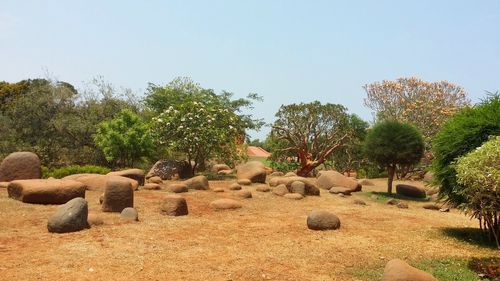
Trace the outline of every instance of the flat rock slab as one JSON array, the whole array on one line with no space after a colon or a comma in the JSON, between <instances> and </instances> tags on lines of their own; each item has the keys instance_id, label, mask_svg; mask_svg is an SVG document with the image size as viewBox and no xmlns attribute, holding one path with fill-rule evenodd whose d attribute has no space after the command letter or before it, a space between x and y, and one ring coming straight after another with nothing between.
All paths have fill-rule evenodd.
<instances>
[{"instance_id":1,"label":"flat rock slab","mask_svg":"<svg viewBox=\"0 0 500 281\"><path fill-rule=\"evenodd\" d=\"M241 203L238 201L231 199L218 199L214 201L213 200L210 204L210 207L216 210L227 210L238 209L242 207Z\"/></svg>"},{"instance_id":2,"label":"flat rock slab","mask_svg":"<svg viewBox=\"0 0 500 281\"><path fill-rule=\"evenodd\" d=\"M63 233L79 231L90 227L87 220L88 218L88 206L87 202L84 198L78 197L80 198L74 198L58 208L54 214L48 219L47 227L49 232L59 233Z\"/></svg>"},{"instance_id":3,"label":"flat rock slab","mask_svg":"<svg viewBox=\"0 0 500 281\"><path fill-rule=\"evenodd\" d=\"M107 175L121 176L129 178L137 181L140 186L144 185L145 181L145 171L141 169L125 169L127 170L116 171L108 173Z\"/></svg>"},{"instance_id":4,"label":"flat rock slab","mask_svg":"<svg viewBox=\"0 0 500 281\"><path fill-rule=\"evenodd\" d=\"M80 197L85 198L85 185L80 182L71 180L49 179L33 179L31 180L18 180L10 182L7 188L9 197L26 203L43 204L63 204L75 198Z\"/></svg>"},{"instance_id":5,"label":"flat rock slab","mask_svg":"<svg viewBox=\"0 0 500 281\"><path fill-rule=\"evenodd\" d=\"M382 278L382 281L400 281L404 280L411 281L436 281L438 280L428 273L413 267L408 264L402 260L398 259L393 259L386 264Z\"/></svg>"},{"instance_id":6,"label":"flat rock slab","mask_svg":"<svg viewBox=\"0 0 500 281\"><path fill-rule=\"evenodd\" d=\"M125 179L130 182L131 186L133 190L138 190L139 184L137 181L127 177L110 175L90 174L76 174L72 175L62 178L67 179L75 180L81 182L86 186L87 190L98 191L104 191L105 188L108 181L114 179Z\"/></svg>"},{"instance_id":7,"label":"flat rock slab","mask_svg":"<svg viewBox=\"0 0 500 281\"><path fill-rule=\"evenodd\" d=\"M313 210L307 217L307 225L309 229L314 230L334 230L340 228L340 219L334 214L328 211L324 210Z\"/></svg>"}]
</instances>

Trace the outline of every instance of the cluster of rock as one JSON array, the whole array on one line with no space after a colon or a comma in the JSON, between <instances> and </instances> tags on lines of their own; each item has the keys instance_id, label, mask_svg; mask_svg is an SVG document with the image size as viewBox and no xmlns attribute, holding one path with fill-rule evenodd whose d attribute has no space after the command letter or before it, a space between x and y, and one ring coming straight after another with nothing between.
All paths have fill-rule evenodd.
<instances>
[{"instance_id":1,"label":"cluster of rock","mask_svg":"<svg viewBox=\"0 0 500 281\"><path fill-rule=\"evenodd\" d=\"M357 192L362 190L362 186L359 182L354 179L347 177L340 173L336 171L320 171L317 176L317 183L320 188L324 189L329 190L330 193L335 194L340 194L349 195L353 192Z\"/></svg>"}]
</instances>

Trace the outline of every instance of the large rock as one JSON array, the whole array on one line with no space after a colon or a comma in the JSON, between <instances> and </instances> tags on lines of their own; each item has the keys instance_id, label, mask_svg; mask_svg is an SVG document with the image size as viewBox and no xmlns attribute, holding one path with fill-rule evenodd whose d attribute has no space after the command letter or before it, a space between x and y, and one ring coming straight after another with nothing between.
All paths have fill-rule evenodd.
<instances>
[{"instance_id":1,"label":"large rock","mask_svg":"<svg viewBox=\"0 0 500 281\"><path fill-rule=\"evenodd\" d=\"M296 193L300 194L304 196L305 195L306 185L301 181L295 181L290 184L290 192L292 193Z\"/></svg>"},{"instance_id":2,"label":"large rock","mask_svg":"<svg viewBox=\"0 0 500 281\"><path fill-rule=\"evenodd\" d=\"M320 188L325 189L329 189L334 186L349 188L352 192L361 191L362 185L360 184L354 179L347 177L336 171L319 171L317 178L317 183Z\"/></svg>"},{"instance_id":3,"label":"large rock","mask_svg":"<svg viewBox=\"0 0 500 281\"><path fill-rule=\"evenodd\" d=\"M133 207L134 201L134 192L131 185L129 181L124 178L114 178L107 181L103 199L102 207L102 211L107 212L122 212L125 208L129 207Z\"/></svg>"},{"instance_id":4,"label":"large rock","mask_svg":"<svg viewBox=\"0 0 500 281\"><path fill-rule=\"evenodd\" d=\"M203 190L208 190L209 188L209 183L208 179L204 176L197 176L183 182L187 187L188 189Z\"/></svg>"},{"instance_id":5,"label":"large rock","mask_svg":"<svg viewBox=\"0 0 500 281\"><path fill-rule=\"evenodd\" d=\"M185 198L176 195L173 195L165 197L161 203L160 210L161 214L171 216L179 216L188 215L188 207Z\"/></svg>"},{"instance_id":6,"label":"large rock","mask_svg":"<svg viewBox=\"0 0 500 281\"><path fill-rule=\"evenodd\" d=\"M108 175L119 176L121 176L129 178L137 181L140 186L143 186L145 182L145 171L141 169L126 169L128 170L117 171L108 173Z\"/></svg>"},{"instance_id":7,"label":"large rock","mask_svg":"<svg viewBox=\"0 0 500 281\"><path fill-rule=\"evenodd\" d=\"M416 198L424 198L426 197L426 193L425 189L418 187L410 185L404 184L397 184L396 187L396 193L399 195Z\"/></svg>"},{"instance_id":8,"label":"large rock","mask_svg":"<svg viewBox=\"0 0 500 281\"><path fill-rule=\"evenodd\" d=\"M41 168L41 163L39 157L35 154L31 152L15 152L10 154L1 162L0 167L0 182L17 180L30 179L40 179L42 175Z\"/></svg>"},{"instance_id":9,"label":"large rock","mask_svg":"<svg viewBox=\"0 0 500 281\"><path fill-rule=\"evenodd\" d=\"M59 233L63 233L79 231L90 227L87 220L88 216L88 206L87 202L84 198L78 197L80 198L75 198L67 202L63 205L59 207L55 213L48 219L47 227L49 232Z\"/></svg>"},{"instance_id":10,"label":"large rock","mask_svg":"<svg viewBox=\"0 0 500 281\"><path fill-rule=\"evenodd\" d=\"M253 183L265 183L266 181L267 172L266 171L266 167L261 162L255 161L251 161L237 167L237 178L238 180L243 179L247 179L251 181Z\"/></svg>"},{"instance_id":11,"label":"large rock","mask_svg":"<svg viewBox=\"0 0 500 281\"><path fill-rule=\"evenodd\" d=\"M114 179L120 180L121 179L127 180L131 185L133 190L137 190L140 184L136 180L129 178L121 176L108 175L94 174L75 174L62 178L65 179L69 179L81 182L86 186L87 190L98 191L104 191L106 185L109 180Z\"/></svg>"},{"instance_id":12,"label":"large rock","mask_svg":"<svg viewBox=\"0 0 500 281\"><path fill-rule=\"evenodd\" d=\"M309 229L316 230L334 230L340 228L340 221L338 217L334 214L328 211L324 210L313 210L307 217L307 225Z\"/></svg>"},{"instance_id":13,"label":"large rock","mask_svg":"<svg viewBox=\"0 0 500 281\"><path fill-rule=\"evenodd\" d=\"M305 184L305 195L316 195L314 196L320 195L320 192L313 180L307 178L295 176L288 176L283 177L276 177L272 178L269 182L269 185L273 187L278 185L283 184L288 188L289 192L293 192L291 187L292 183L297 181L302 182Z\"/></svg>"},{"instance_id":14,"label":"large rock","mask_svg":"<svg viewBox=\"0 0 500 281\"><path fill-rule=\"evenodd\" d=\"M382 278L382 281L436 281L438 280L428 273L415 268L411 266L402 260L398 259L393 259L386 264Z\"/></svg>"},{"instance_id":15,"label":"large rock","mask_svg":"<svg viewBox=\"0 0 500 281\"><path fill-rule=\"evenodd\" d=\"M237 201L232 199L228 199L226 198L224 199L218 199L210 203L210 207L211 207L216 210L222 210L237 209L242 207L242 205Z\"/></svg>"},{"instance_id":16,"label":"large rock","mask_svg":"<svg viewBox=\"0 0 500 281\"><path fill-rule=\"evenodd\" d=\"M193 174L191 165L187 161L183 161L168 159L163 159L165 160L160 160L155 163L146 176L146 180L152 177L157 176L164 180L171 180L173 176L178 178L183 179L192 178Z\"/></svg>"},{"instance_id":17,"label":"large rock","mask_svg":"<svg viewBox=\"0 0 500 281\"><path fill-rule=\"evenodd\" d=\"M9 197L26 203L43 204L63 204L77 197L85 197L85 185L80 182L71 180L49 179L33 179L29 180L17 180L10 182L7 189Z\"/></svg>"}]
</instances>

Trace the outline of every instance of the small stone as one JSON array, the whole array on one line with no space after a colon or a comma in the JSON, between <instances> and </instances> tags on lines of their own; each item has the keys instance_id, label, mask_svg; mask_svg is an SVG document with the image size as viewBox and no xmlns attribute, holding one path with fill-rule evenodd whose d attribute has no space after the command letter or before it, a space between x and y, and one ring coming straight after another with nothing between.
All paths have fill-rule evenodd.
<instances>
[{"instance_id":1,"label":"small stone","mask_svg":"<svg viewBox=\"0 0 500 281\"><path fill-rule=\"evenodd\" d=\"M96 226L103 225L104 223L104 221L101 215L93 213L89 214L88 215L87 221L90 226Z\"/></svg>"},{"instance_id":2,"label":"small stone","mask_svg":"<svg viewBox=\"0 0 500 281\"><path fill-rule=\"evenodd\" d=\"M407 209L409 208L408 204L403 202L399 202L396 206L399 208L403 209Z\"/></svg>"},{"instance_id":3,"label":"small stone","mask_svg":"<svg viewBox=\"0 0 500 281\"><path fill-rule=\"evenodd\" d=\"M395 199L391 199L387 201L387 204L390 205L396 205L400 202L399 201Z\"/></svg>"},{"instance_id":4,"label":"small stone","mask_svg":"<svg viewBox=\"0 0 500 281\"><path fill-rule=\"evenodd\" d=\"M366 202L360 199L355 199L353 202L354 204L359 205L367 205Z\"/></svg>"},{"instance_id":5,"label":"small stone","mask_svg":"<svg viewBox=\"0 0 500 281\"><path fill-rule=\"evenodd\" d=\"M148 179L149 184L150 183L161 184L163 183L162 179L158 176L154 176Z\"/></svg>"},{"instance_id":6,"label":"small stone","mask_svg":"<svg viewBox=\"0 0 500 281\"><path fill-rule=\"evenodd\" d=\"M288 199L296 200L300 200L304 198L305 197L298 193L288 193L282 196Z\"/></svg>"},{"instance_id":7,"label":"small stone","mask_svg":"<svg viewBox=\"0 0 500 281\"><path fill-rule=\"evenodd\" d=\"M224 189L222 188L217 188L213 189L213 191L219 193L220 192L224 192Z\"/></svg>"},{"instance_id":8,"label":"small stone","mask_svg":"<svg viewBox=\"0 0 500 281\"><path fill-rule=\"evenodd\" d=\"M232 183L229 187L229 190L240 190L243 188L239 185L241 184L236 183Z\"/></svg>"},{"instance_id":9,"label":"small stone","mask_svg":"<svg viewBox=\"0 0 500 281\"><path fill-rule=\"evenodd\" d=\"M120 215L122 219L128 220L131 221L138 221L138 213L136 209L131 207L126 207L128 208L123 209Z\"/></svg>"},{"instance_id":10,"label":"small stone","mask_svg":"<svg viewBox=\"0 0 500 281\"><path fill-rule=\"evenodd\" d=\"M244 190L242 190L235 193L236 196L241 198L246 199L252 198L252 193L250 191Z\"/></svg>"},{"instance_id":11,"label":"small stone","mask_svg":"<svg viewBox=\"0 0 500 281\"><path fill-rule=\"evenodd\" d=\"M289 193L288 189L285 184L281 184L276 186L272 189L272 192L276 195L280 196L284 196L285 194Z\"/></svg>"},{"instance_id":12,"label":"small stone","mask_svg":"<svg viewBox=\"0 0 500 281\"><path fill-rule=\"evenodd\" d=\"M451 210L448 208L442 208L438 210L441 212L448 212Z\"/></svg>"},{"instance_id":13,"label":"small stone","mask_svg":"<svg viewBox=\"0 0 500 281\"><path fill-rule=\"evenodd\" d=\"M179 216L188 215L188 208L187 203L185 199L179 196L175 195L171 195L164 198L161 204L160 209L161 214L171 216Z\"/></svg>"},{"instance_id":14,"label":"small stone","mask_svg":"<svg viewBox=\"0 0 500 281\"><path fill-rule=\"evenodd\" d=\"M180 183L173 183L168 186L169 191L175 193L179 193L188 192L188 186L186 184Z\"/></svg>"},{"instance_id":15,"label":"small stone","mask_svg":"<svg viewBox=\"0 0 500 281\"><path fill-rule=\"evenodd\" d=\"M210 204L210 205L213 209L220 210L237 209L242 207L242 206L238 201L231 199L217 199L219 200L212 201Z\"/></svg>"},{"instance_id":16,"label":"small stone","mask_svg":"<svg viewBox=\"0 0 500 281\"><path fill-rule=\"evenodd\" d=\"M352 195L351 194L352 191L350 189L343 187L334 186L329 189L329 193L336 194Z\"/></svg>"},{"instance_id":17,"label":"small stone","mask_svg":"<svg viewBox=\"0 0 500 281\"><path fill-rule=\"evenodd\" d=\"M440 207L434 204L426 204L422 206L424 209L433 210L440 210Z\"/></svg>"},{"instance_id":18,"label":"small stone","mask_svg":"<svg viewBox=\"0 0 500 281\"><path fill-rule=\"evenodd\" d=\"M250 185L252 184L251 180L247 179L240 179L236 182L240 185Z\"/></svg>"},{"instance_id":19,"label":"small stone","mask_svg":"<svg viewBox=\"0 0 500 281\"><path fill-rule=\"evenodd\" d=\"M265 185L259 185L256 189L256 191L261 192L269 192L271 190L269 186Z\"/></svg>"},{"instance_id":20,"label":"small stone","mask_svg":"<svg viewBox=\"0 0 500 281\"><path fill-rule=\"evenodd\" d=\"M153 183L146 183L143 187L142 189L147 190L160 190L161 188L159 184Z\"/></svg>"}]
</instances>

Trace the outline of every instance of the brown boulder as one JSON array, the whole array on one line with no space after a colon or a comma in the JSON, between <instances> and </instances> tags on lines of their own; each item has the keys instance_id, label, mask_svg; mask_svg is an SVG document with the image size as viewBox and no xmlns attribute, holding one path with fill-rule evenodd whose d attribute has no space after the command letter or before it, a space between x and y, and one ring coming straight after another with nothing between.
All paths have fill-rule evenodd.
<instances>
[{"instance_id":1,"label":"brown boulder","mask_svg":"<svg viewBox=\"0 0 500 281\"><path fill-rule=\"evenodd\" d=\"M182 182L182 183L186 185L188 189L204 190L208 190L209 188L209 183L208 179L204 176L197 176Z\"/></svg>"},{"instance_id":2,"label":"brown boulder","mask_svg":"<svg viewBox=\"0 0 500 281\"><path fill-rule=\"evenodd\" d=\"M242 185L250 185L252 184L251 180L247 179L239 179L238 181L237 179L237 184Z\"/></svg>"},{"instance_id":3,"label":"brown boulder","mask_svg":"<svg viewBox=\"0 0 500 281\"><path fill-rule=\"evenodd\" d=\"M237 183L233 183L229 186L229 190L240 190L243 188Z\"/></svg>"},{"instance_id":4,"label":"brown boulder","mask_svg":"<svg viewBox=\"0 0 500 281\"><path fill-rule=\"evenodd\" d=\"M41 168L41 163L39 157L35 154L31 152L15 152L10 154L1 162L0 167L0 182L4 181L8 181L28 179L40 179L42 175Z\"/></svg>"},{"instance_id":5,"label":"brown boulder","mask_svg":"<svg viewBox=\"0 0 500 281\"><path fill-rule=\"evenodd\" d=\"M295 181L290 184L290 188L289 189L291 193L296 193L300 194L304 196L305 194L305 190L306 184L301 181Z\"/></svg>"},{"instance_id":6,"label":"brown boulder","mask_svg":"<svg viewBox=\"0 0 500 281\"><path fill-rule=\"evenodd\" d=\"M418 198L425 198L426 194L425 189L415 186L404 184L397 184L396 187L396 193L407 197Z\"/></svg>"},{"instance_id":7,"label":"brown boulder","mask_svg":"<svg viewBox=\"0 0 500 281\"><path fill-rule=\"evenodd\" d=\"M320 188L325 189L329 189L334 186L338 186L347 188L354 192L361 191L362 185L360 184L354 179L347 177L336 171L319 171L317 178L317 183Z\"/></svg>"},{"instance_id":8,"label":"brown boulder","mask_svg":"<svg viewBox=\"0 0 500 281\"><path fill-rule=\"evenodd\" d=\"M128 207L133 207L134 203L134 192L131 185L130 181L125 178L121 177L115 177L117 178L112 178L107 181L106 186L104 191L104 195L102 205L102 211L107 212L122 212L122 210Z\"/></svg>"},{"instance_id":9,"label":"brown boulder","mask_svg":"<svg viewBox=\"0 0 500 281\"><path fill-rule=\"evenodd\" d=\"M288 189L285 184L280 184L280 185L273 187L272 192L276 195L280 196L284 196L285 194L289 193Z\"/></svg>"},{"instance_id":10,"label":"brown boulder","mask_svg":"<svg viewBox=\"0 0 500 281\"><path fill-rule=\"evenodd\" d=\"M191 165L186 161L181 161L170 159L166 159L164 160L160 160L155 163L146 176L146 179L156 176L160 177L163 180L170 180L174 178L185 179L192 178L193 174Z\"/></svg>"},{"instance_id":11,"label":"brown boulder","mask_svg":"<svg viewBox=\"0 0 500 281\"><path fill-rule=\"evenodd\" d=\"M260 185L256 187L256 191L261 192L267 192L271 191L270 187L267 185L263 184L261 185Z\"/></svg>"},{"instance_id":12,"label":"brown boulder","mask_svg":"<svg viewBox=\"0 0 500 281\"><path fill-rule=\"evenodd\" d=\"M438 281L432 275L426 272L420 270L411 266L402 260L398 259L393 259L386 264L382 278L382 281Z\"/></svg>"},{"instance_id":13,"label":"brown boulder","mask_svg":"<svg viewBox=\"0 0 500 281\"><path fill-rule=\"evenodd\" d=\"M340 221L338 217L334 214L328 211L324 210L315 210L308 214L307 219L307 225L309 229L314 230L334 230L340 228Z\"/></svg>"},{"instance_id":14,"label":"brown boulder","mask_svg":"<svg viewBox=\"0 0 500 281\"><path fill-rule=\"evenodd\" d=\"M304 196L298 193L286 193L288 194L284 194L283 197L289 199L296 200L300 200L304 198Z\"/></svg>"},{"instance_id":15,"label":"brown boulder","mask_svg":"<svg viewBox=\"0 0 500 281\"><path fill-rule=\"evenodd\" d=\"M55 179L51 180L47 179L32 179L30 180L17 180L10 182L7 189L9 197L26 203L43 204L64 204L72 199L79 197L85 198L85 186L81 183L76 181Z\"/></svg>"},{"instance_id":16,"label":"brown boulder","mask_svg":"<svg viewBox=\"0 0 500 281\"><path fill-rule=\"evenodd\" d=\"M235 200L231 199L219 199L214 201L213 200L210 204L210 207L216 210L220 210L237 209L242 207L241 203Z\"/></svg>"},{"instance_id":17,"label":"brown boulder","mask_svg":"<svg viewBox=\"0 0 500 281\"><path fill-rule=\"evenodd\" d=\"M312 195L316 196L321 194L318 188L315 183L311 180L307 178L295 176L293 177L288 177L284 176L286 177L277 177L273 178L269 181L269 185L272 186L277 186L281 184L282 184L286 185L289 191L292 192L291 188L291 184L296 181L297 181L301 182L305 184L305 195Z\"/></svg>"},{"instance_id":18,"label":"brown boulder","mask_svg":"<svg viewBox=\"0 0 500 281\"><path fill-rule=\"evenodd\" d=\"M188 192L188 186L186 184L180 183L173 183L168 186L169 191L175 193L179 193Z\"/></svg>"},{"instance_id":19,"label":"brown boulder","mask_svg":"<svg viewBox=\"0 0 500 281\"><path fill-rule=\"evenodd\" d=\"M424 209L433 210L440 210L440 207L438 205L432 204L426 204L422 206Z\"/></svg>"},{"instance_id":20,"label":"brown boulder","mask_svg":"<svg viewBox=\"0 0 500 281\"><path fill-rule=\"evenodd\" d=\"M165 197L161 203L160 210L161 214L171 216L179 216L188 215L188 207L185 198L176 195L173 195Z\"/></svg>"},{"instance_id":21,"label":"brown boulder","mask_svg":"<svg viewBox=\"0 0 500 281\"><path fill-rule=\"evenodd\" d=\"M252 197L252 193L250 191L246 190L240 190L242 191L235 192L235 196L245 199L253 198Z\"/></svg>"},{"instance_id":22,"label":"brown boulder","mask_svg":"<svg viewBox=\"0 0 500 281\"><path fill-rule=\"evenodd\" d=\"M329 193L336 194L338 194L351 195L351 190L347 188L343 187L337 187L335 186L330 188Z\"/></svg>"},{"instance_id":23,"label":"brown boulder","mask_svg":"<svg viewBox=\"0 0 500 281\"><path fill-rule=\"evenodd\" d=\"M108 181L112 179L124 179L128 181L131 185L133 190L137 190L139 185L137 181L126 177L109 175L93 174L75 174L62 178L65 179L70 179L78 181L86 185L87 190L100 191L104 191L105 188Z\"/></svg>"},{"instance_id":24,"label":"brown boulder","mask_svg":"<svg viewBox=\"0 0 500 281\"><path fill-rule=\"evenodd\" d=\"M126 170L116 171L108 173L107 175L117 176L121 176L129 178L137 181L140 186L143 186L145 182L145 171L141 169L128 169Z\"/></svg>"},{"instance_id":25,"label":"brown boulder","mask_svg":"<svg viewBox=\"0 0 500 281\"><path fill-rule=\"evenodd\" d=\"M255 161L251 161L237 167L237 179L247 179L249 180L253 183L265 183L266 181L267 172L266 171L266 167L261 162Z\"/></svg>"},{"instance_id":26,"label":"brown boulder","mask_svg":"<svg viewBox=\"0 0 500 281\"><path fill-rule=\"evenodd\" d=\"M212 166L211 171L213 173L219 173L221 171L230 171L232 170L228 165L224 164L216 164Z\"/></svg>"}]
</instances>

